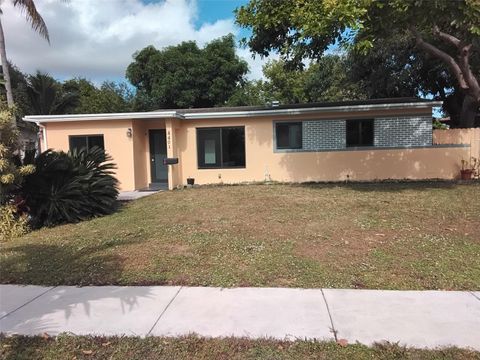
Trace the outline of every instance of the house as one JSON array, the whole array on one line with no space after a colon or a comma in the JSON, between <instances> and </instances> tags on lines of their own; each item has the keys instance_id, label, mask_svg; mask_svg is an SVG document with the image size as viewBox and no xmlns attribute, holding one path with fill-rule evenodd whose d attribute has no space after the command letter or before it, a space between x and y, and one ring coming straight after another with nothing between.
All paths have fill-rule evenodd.
<instances>
[{"instance_id":1,"label":"house","mask_svg":"<svg viewBox=\"0 0 480 360\"><path fill-rule=\"evenodd\" d=\"M458 176L461 160L478 154L477 132L458 138L447 136L448 140L442 141L442 135L432 132L432 107L441 106L440 102L420 99L402 98L376 100L252 107L165 110L149 112L69 115L25 116L26 121L34 122L40 127L42 150L49 148L66 151L75 148L99 146L104 148L113 158L118 167L116 174L122 190L142 189L164 185L171 189L187 184L187 178L194 178L196 184L231 183L266 181L297 182L326 181L361 181L391 179L452 179Z\"/></svg>"}]
</instances>

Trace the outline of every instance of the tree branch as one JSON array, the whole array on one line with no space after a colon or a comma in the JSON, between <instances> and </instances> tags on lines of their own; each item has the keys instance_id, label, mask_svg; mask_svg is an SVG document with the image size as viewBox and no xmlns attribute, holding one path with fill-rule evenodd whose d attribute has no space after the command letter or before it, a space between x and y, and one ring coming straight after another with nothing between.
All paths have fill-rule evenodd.
<instances>
[{"instance_id":1,"label":"tree branch","mask_svg":"<svg viewBox=\"0 0 480 360\"><path fill-rule=\"evenodd\" d=\"M433 56L440 59L448 65L458 81L461 89L468 90L469 86L466 81L463 74L462 70L456 62L453 57L444 52L433 45L424 41L420 33L416 29L415 27L411 27L410 29L414 36L416 40L416 44L417 46Z\"/></svg>"},{"instance_id":2,"label":"tree branch","mask_svg":"<svg viewBox=\"0 0 480 360\"><path fill-rule=\"evenodd\" d=\"M480 86L477 79L472 72L469 63L470 51L472 47L472 44L469 44L462 47L460 51L459 58L459 66L461 69L464 78L468 86L469 86L472 97L479 101L480 101Z\"/></svg>"},{"instance_id":3,"label":"tree branch","mask_svg":"<svg viewBox=\"0 0 480 360\"><path fill-rule=\"evenodd\" d=\"M449 43L459 49L461 49L462 45L462 41L459 40L459 39L452 35L440 31L439 27L435 25L433 29L433 34L439 38L440 39L448 43Z\"/></svg>"}]
</instances>

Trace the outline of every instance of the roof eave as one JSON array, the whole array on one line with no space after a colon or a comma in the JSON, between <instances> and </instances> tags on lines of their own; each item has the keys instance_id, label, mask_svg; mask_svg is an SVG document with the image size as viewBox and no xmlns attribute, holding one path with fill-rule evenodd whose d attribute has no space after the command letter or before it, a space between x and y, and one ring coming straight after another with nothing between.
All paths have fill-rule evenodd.
<instances>
[{"instance_id":1,"label":"roof eave","mask_svg":"<svg viewBox=\"0 0 480 360\"><path fill-rule=\"evenodd\" d=\"M185 113L184 118L188 120L211 118L230 118L243 117L266 116L300 115L309 113L342 112L353 112L379 110L413 109L411 108L422 109L435 107L443 105L441 101L431 101L427 102L402 103L398 104L378 104L362 105L342 106L322 107L291 109L279 109L263 110L243 111L199 113Z\"/></svg>"},{"instance_id":2,"label":"roof eave","mask_svg":"<svg viewBox=\"0 0 480 360\"><path fill-rule=\"evenodd\" d=\"M117 113L95 114L84 114L62 115L32 115L26 116L22 119L25 121L37 123L62 122L87 121L119 120L149 119L170 118L178 117L177 111L169 111L167 112L148 112L126 113Z\"/></svg>"},{"instance_id":3,"label":"roof eave","mask_svg":"<svg viewBox=\"0 0 480 360\"><path fill-rule=\"evenodd\" d=\"M189 120L200 119L231 118L248 117L271 116L299 115L313 113L340 112L358 112L379 110L421 109L430 108L443 105L441 101L430 101L424 102L377 104L341 106L283 109L257 110L195 113L172 111L125 113L91 114L59 115L38 115L24 116L23 121L38 123L89 121L122 120L173 118L185 119Z\"/></svg>"}]
</instances>

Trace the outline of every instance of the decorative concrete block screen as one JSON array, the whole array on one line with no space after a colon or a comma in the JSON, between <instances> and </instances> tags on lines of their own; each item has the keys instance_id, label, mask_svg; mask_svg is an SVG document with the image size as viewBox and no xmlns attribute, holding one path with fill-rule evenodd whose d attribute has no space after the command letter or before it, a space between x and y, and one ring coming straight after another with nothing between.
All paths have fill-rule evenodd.
<instances>
[{"instance_id":1,"label":"decorative concrete block screen","mask_svg":"<svg viewBox=\"0 0 480 360\"><path fill-rule=\"evenodd\" d=\"M374 122L374 144L378 147L399 147L422 146L428 146L432 145L432 118L427 116L418 116L414 117L376 118Z\"/></svg>"},{"instance_id":2,"label":"decorative concrete block screen","mask_svg":"<svg viewBox=\"0 0 480 360\"><path fill-rule=\"evenodd\" d=\"M344 120L322 120L318 121L303 121L303 149L307 151L324 150L329 150L342 149L346 148L346 125Z\"/></svg>"},{"instance_id":3,"label":"decorative concrete block screen","mask_svg":"<svg viewBox=\"0 0 480 360\"><path fill-rule=\"evenodd\" d=\"M431 117L425 116L417 116L415 117L400 117L374 118L374 147L384 148L387 147L407 147L432 146L432 121ZM314 151L337 150L346 149L346 120L309 120L303 122L303 151Z\"/></svg>"}]
</instances>

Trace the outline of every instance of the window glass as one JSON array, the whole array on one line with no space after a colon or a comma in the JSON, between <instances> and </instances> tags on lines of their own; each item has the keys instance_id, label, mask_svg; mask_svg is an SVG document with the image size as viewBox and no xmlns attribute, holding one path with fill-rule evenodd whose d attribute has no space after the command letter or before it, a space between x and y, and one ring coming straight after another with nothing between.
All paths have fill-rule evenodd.
<instances>
[{"instance_id":1,"label":"window glass","mask_svg":"<svg viewBox=\"0 0 480 360\"><path fill-rule=\"evenodd\" d=\"M245 139L244 128L236 127L232 128L221 128L222 135L222 145L223 167L245 167Z\"/></svg>"},{"instance_id":2,"label":"window glass","mask_svg":"<svg viewBox=\"0 0 480 360\"><path fill-rule=\"evenodd\" d=\"M201 129L197 129L198 163L199 168L215 168L221 166L220 143L220 133L219 129L212 129L205 128Z\"/></svg>"},{"instance_id":3,"label":"window glass","mask_svg":"<svg viewBox=\"0 0 480 360\"><path fill-rule=\"evenodd\" d=\"M88 149L90 149L94 147L95 146L99 147L102 149L104 149L104 140L103 135L98 135L100 136L88 136L87 139L88 145Z\"/></svg>"},{"instance_id":4,"label":"window glass","mask_svg":"<svg viewBox=\"0 0 480 360\"><path fill-rule=\"evenodd\" d=\"M70 136L70 150L72 151L76 149L77 151L79 150L87 147L87 137L85 136Z\"/></svg>"},{"instance_id":5,"label":"window glass","mask_svg":"<svg viewBox=\"0 0 480 360\"><path fill-rule=\"evenodd\" d=\"M346 120L346 143L347 147L372 146L374 145L374 123L373 119L361 119L357 120Z\"/></svg>"},{"instance_id":6,"label":"window glass","mask_svg":"<svg viewBox=\"0 0 480 360\"><path fill-rule=\"evenodd\" d=\"M218 168L241 167L245 167L245 134L244 127L227 127L223 128L205 128L197 129L198 165L199 168Z\"/></svg>"},{"instance_id":7,"label":"window glass","mask_svg":"<svg viewBox=\"0 0 480 360\"><path fill-rule=\"evenodd\" d=\"M276 123L276 145L277 149L302 149L302 124L300 121L295 123Z\"/></svg>"},{"instance_id":8,"label":"window glass","mask_svg":"<svg viewBox=\"0 0 480 360\"><path fill-rule=\"evenodd\" d=\"M211 165L212 164L216 164L217 161L216 156L216 141L211 139L205 139L205 151L204 160L205 164Z\"/></svg>"},{"instance_id":9,"label":"window glass","mask_svg":"<svg viewBox=\"0 0 480 360\"><path fill-rule=\"evenodd\" d=\"M76 150L78 151L84 148L88 150L96 146L104 149L104 139L103 135L82 135L78 136L69 136L69 147L71 151Z\"/></svg>"}]
</instances>

